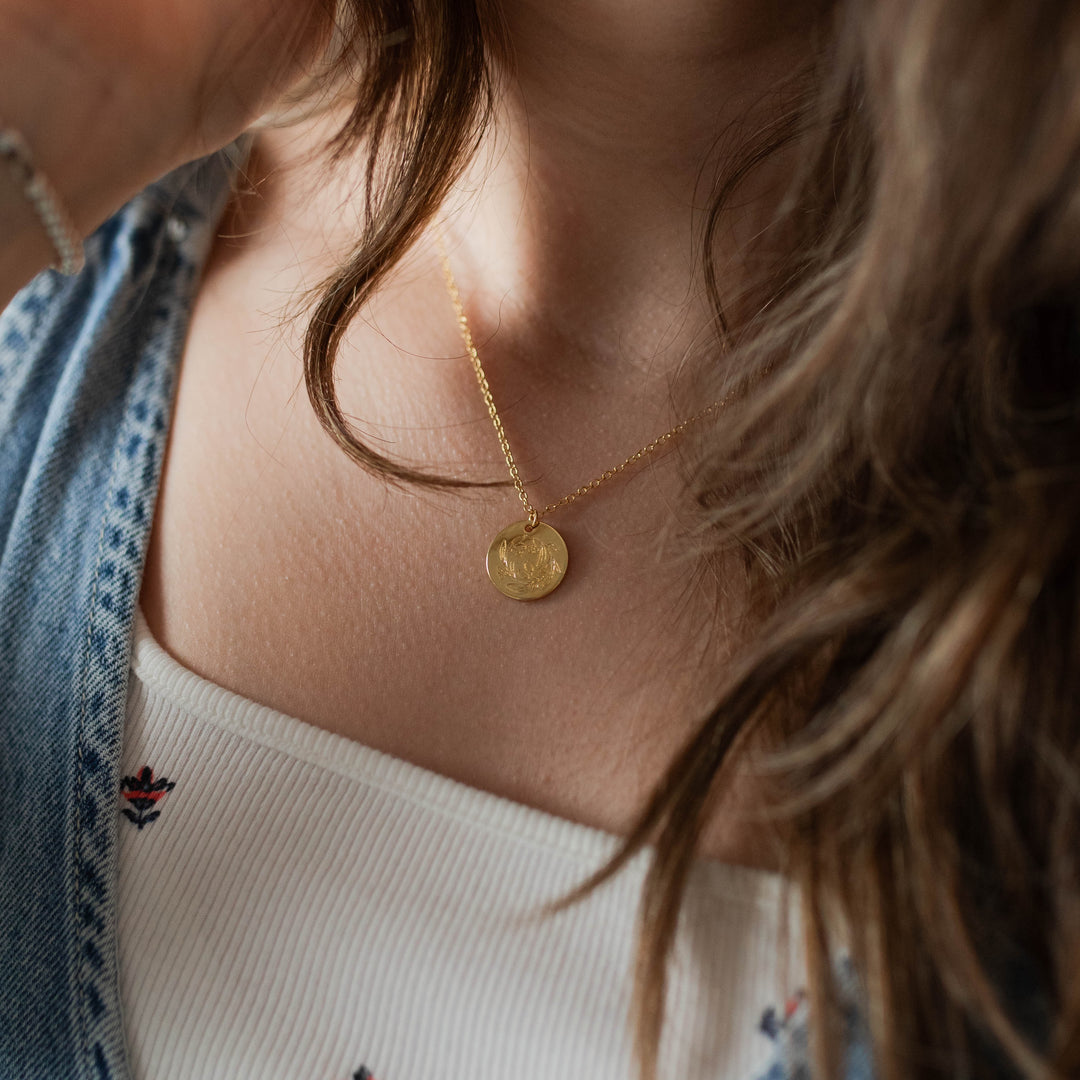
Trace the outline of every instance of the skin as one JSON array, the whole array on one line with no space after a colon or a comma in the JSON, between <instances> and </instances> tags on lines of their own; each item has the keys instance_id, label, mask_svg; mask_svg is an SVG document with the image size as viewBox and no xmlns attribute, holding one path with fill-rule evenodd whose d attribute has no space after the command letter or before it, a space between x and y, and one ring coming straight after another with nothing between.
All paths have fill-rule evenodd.
<instances>
[{"instance_id":1,"label":"skin","mask_svg":"<svg viewBox=\"0 0 1080 1080\"><path fill-rule=\"evenodd\" d=\"M249 169L250 191L229 208L193 313L141 600L154 636L182 663L209 679L294 716L490 792L619 834L709 701L740 614L739 575L721 566L704 575L681 541L694 519L673 453L551 518L569 544L572 572L558 592L531 606L505 600L486 581L481 561L492 536L521 513L511 490L445 495L396 490L361 472L322 434L304 395L299 354L303 321L281 322L286 300L320 280L349 248L348 209L357 195L358 167L330 179L311 152L334 127L333 115L260 135ZM701 168L721 131L797 62L804 35L789 6L722 0L519 0L506 10L518 65L490 139L441 222L497 403L534 500L552 502L702 406L682 378L709 326L692 243L706 197ZM342 407L388 453L471 480L504 479L505 467L460 342L430 237L413 251L347 338L337 369ZM747 820L754 807L753 781L734 784L705 846L711 857L762 868L778 858ZM731 223L726 282L734 293L744 278L737 252L766 223L784 165L760 179Z\"/></svg>"},{"instance_id":2,"label":"skin","mask_svg":"<svg viewBox=\"0 0 1080 1080\"><path fill-rule=\"evenodd\" d=\"M217 148L237 135L293 82L330 33L328 17L312 0L167 0L149 6L137 0L0 0L0 118L24 134L38 165L54 185L80 233L88 233L146 183L174 167ZM5 172L0 182L0 234L6 238L0 256L0 306L51 258L51 250L38 234L36 222Z\"/></svg>"}]
</instances>

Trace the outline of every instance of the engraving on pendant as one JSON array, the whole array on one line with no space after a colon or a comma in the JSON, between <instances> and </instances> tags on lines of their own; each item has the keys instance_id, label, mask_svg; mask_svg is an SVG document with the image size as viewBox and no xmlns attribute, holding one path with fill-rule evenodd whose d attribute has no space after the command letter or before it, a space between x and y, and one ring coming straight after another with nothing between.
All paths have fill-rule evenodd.
<instances>
[{"instance_id":1,"label":"engraving on pendant","mask_svg":"<svg viewBox=\"0 0 1080 1080\"><path fill-rule=\"evenodd\" d=\"M518 600L534 600L549 594L560 584L567 569L568 559L567 549L562 537L555 529L543 522L538 523L531 531L526 532L527 521L519 521L507 527L497 535L489 548L487 556L487 569L490 580L503 595Z\"/></svg>"}]
</instances>

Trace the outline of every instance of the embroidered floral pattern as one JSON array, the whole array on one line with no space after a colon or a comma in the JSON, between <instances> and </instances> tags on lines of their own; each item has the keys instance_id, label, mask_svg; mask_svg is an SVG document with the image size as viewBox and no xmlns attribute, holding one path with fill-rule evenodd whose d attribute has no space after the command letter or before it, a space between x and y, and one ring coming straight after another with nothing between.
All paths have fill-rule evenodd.
<instances>
[{"instance_id":1,"label":"embroidered floral pattern","mask_svg":"<svg viewBox=\"0 0 1080 1080\"><path fill-rule=\"evenodd\" d=\"M144 765L137 775L124 777L121 783L121 792L128 805L122 809L122 814L140 830L160 817L160 810L156 809L158 803L175 787L175 783L163 777L156 779L150 766Z\"/></svg>"},{"instance_id":2,"label":"embroidered floral pattern","mask_svg":"<svg viewBox=\"0 0 1080 1080\"><path fill-rule=\"evenodd\" d=\"M767 1008L764 1012L759 1023L759 1030L773 1041L777 1040L782 1032L793 1024L801 1006L806 999L805 991L799 990L786 1001L782 1010L772 1007Z\"/></svg>"},{"instance_id":3,"label":"embroidered floral pattern","mask_svg":"<svg viewBox=\"0 0 1080 1080\"><path fill-rule=\"evenodd\" d=\"M758 1075L757 1080L812 1080L813 1073L810 1049L809 1022L809 1001L805 991L799 990L790 996L781 1008L770 1007L763 1012L758 1030L774 1043L773 1057L766 1070ZM841 1076L845 1080L873 1080L874 1073L869 1034L860 1004L863 999L850 958L842 954L835 963L835 976L840 998L844 1028L845 1059Z\"/></svg>"},{"instance_id":4,"label":"embroidered floral pattern","mask_svg":"<svg viewBox=\"0 0 1080 1080\"><path fill-rule=\"evenodd\" d=\"M810 1066L807 995L803 990L799 990L787 999L782 1008L770 1007L765 1010L757 1028L775 1044L775 1056L768 1069L758 1080L811 1080Z\"/></svg>"}]
</instances>

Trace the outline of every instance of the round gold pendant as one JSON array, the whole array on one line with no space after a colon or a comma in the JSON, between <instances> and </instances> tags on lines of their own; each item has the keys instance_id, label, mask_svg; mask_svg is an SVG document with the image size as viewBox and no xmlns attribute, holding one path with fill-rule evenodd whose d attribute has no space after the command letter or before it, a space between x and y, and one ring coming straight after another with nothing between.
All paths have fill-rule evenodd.
<instances>
[{"instance_id":1,"label":"round gold pendant","mask_svg":"<svg viewBox=\"0 0 1080 1080\"><path fill-rule=\"evenodd\" d=\"M568 565L568 552L562 537L555 529L541 521L532 530L526 531L527 521L519 521L502 530L495 538L489 548L486 561L489 578L497 589L505 596L518 600L535 600L547 595L561 583Z\"/></svg>"}]
</instances>

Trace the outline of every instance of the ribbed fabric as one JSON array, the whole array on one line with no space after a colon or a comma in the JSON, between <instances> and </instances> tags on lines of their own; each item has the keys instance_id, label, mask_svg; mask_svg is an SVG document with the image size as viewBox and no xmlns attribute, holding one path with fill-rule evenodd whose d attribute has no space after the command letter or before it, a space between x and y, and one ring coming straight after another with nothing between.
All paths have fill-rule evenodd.
<instances>
[{"instance_id":1,"label":"ribbed fabric","mask_svg":"<svg viewBox=\"0 0 1080 1080\"><path fill-rule=\"evenodd\" d=\"M144 766L175 786L152 804L130 791L120 799L119 960L126 1035L135 1080L349 1080L364 1066L380 1080L629 1080L634 1072L628 1019L635 919L644 866L641 860L587 901L553 917L540 916L538 908L576 885L615 850L615 838L454 782L251 702L186 670L158 646L138 612L123 754L124 777L136 779ZM674 959L661 1075L682 1080L754 1080L770 1057L771 1043L759 1029L761 1014L793 991L801 965L778 931L788 901L782 880L773 875L704 862L694 874Z\"/></svg>"}]
</instances>

